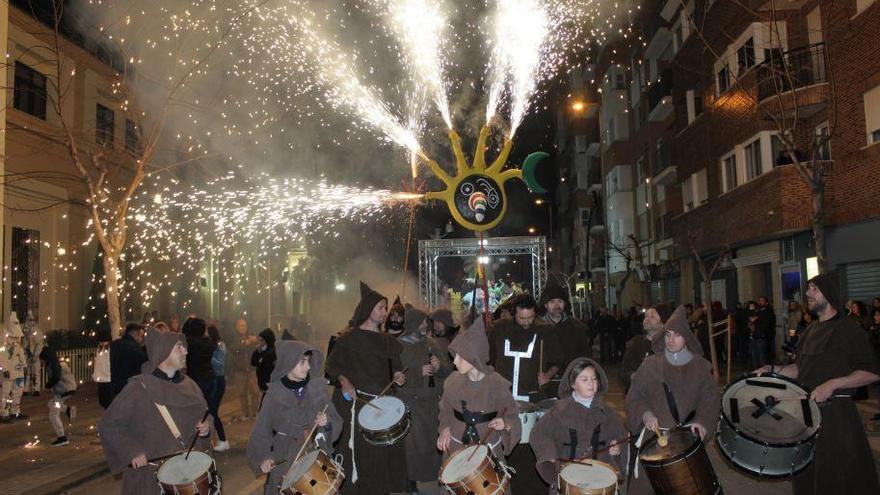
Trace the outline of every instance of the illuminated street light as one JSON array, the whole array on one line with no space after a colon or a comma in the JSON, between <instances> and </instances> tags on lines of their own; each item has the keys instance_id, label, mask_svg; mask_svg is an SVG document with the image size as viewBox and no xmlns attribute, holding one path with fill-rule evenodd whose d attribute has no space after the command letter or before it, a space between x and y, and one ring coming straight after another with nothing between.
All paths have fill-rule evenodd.
<instances>
[{"instance_id":1,"label":"illuminated street light","mask_svg":"<svg viewBox=\"0 0 880 495\"><path fill-rule=\"evenodd\" d=\"M544 200L541 198L537 198L539 199L535 199L534 204L539 206L543 204L544 204Z\"/></svg>"},{"instance_id":2,"label":"illuminated street light","mask_svg":"<svg viewBox=\"0 0 880 495\"><path fill-rule=\"evenodd\" d=\"M579 100L572 103L571 108L574 112L579 112L583 111L586 107L586 103L582 101Z\"/></svg>"},{"instance_id":3,"label":"illuminated street light","mask_svg":"<svg viewBox=\"0 0 880 495\"><path fill-rule=\"evenodd\" d=\"M536 228L534 227L529 227L528 229L528 233L533 234L536 232Z\"/></svg>"},{"instance_id":4,"label":"illuminated street light","mask_svg":"<svg viewBox=\"0 0 880 495\"><path fill-rule=\"evenodd\" d=\"M344 283L340 283L335 286L336 291L340 292L345 291L346 287Z\"/></svg>"}]
</instances>

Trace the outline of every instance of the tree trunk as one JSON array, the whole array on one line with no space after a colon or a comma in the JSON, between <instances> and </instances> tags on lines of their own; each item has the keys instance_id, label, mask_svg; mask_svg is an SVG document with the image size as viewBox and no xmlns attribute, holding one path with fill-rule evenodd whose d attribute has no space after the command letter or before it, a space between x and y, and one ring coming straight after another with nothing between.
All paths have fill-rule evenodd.
<instances>
[{"instance_id":1,"label":"tree trunk","mask_svg":"<svg viewBox=\"0 0 880 495\"><path fill-rule=\"evenodd\" d=\"M706 297L706 301L704 301L706 308L707 334L708 338L713 377L717 382L719 379L719 372L718 367L717 352L713 335L712 301L711 279L704 275L703 280L703 286Z\"/></svg>"},{"instance_id":2,"label":"tree trunk","mask_svg":"<svg viewBox=\"0 0 880 495\"><path fill-rule=\"evenodd\" d=\"M122 326L120 306L119 289L118 255L109 253L104 251L102 258L105 278L105 294L107 305L107 316L113 340L120 338L122 334Z\"/></svg>"},{"instance_id":3,"label":"tree trunk","mask_svg":"<svg viewBox=\"0 0 880 495\"><path fill-rule=\"evenodd\" d=\"M825 234L824 201L824 180L819 172L814 172L818 175L813 179L811 186L812 192L812 225L815 251L819 273L826 273L828 269L825 248Z\"/></svg>"}]
</instances>

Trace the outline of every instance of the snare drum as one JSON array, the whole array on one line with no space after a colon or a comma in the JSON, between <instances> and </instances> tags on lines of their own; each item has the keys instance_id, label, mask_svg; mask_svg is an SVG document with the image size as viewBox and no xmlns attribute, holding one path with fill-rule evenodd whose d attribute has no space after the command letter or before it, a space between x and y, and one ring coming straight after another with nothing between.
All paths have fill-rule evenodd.
<instances>
[{"instance_id":1,"label":"snare drum","mask_svg":"<svg viewBox=\"0 0 880 495\"><path fill-rule=\"evenodd\" d=\"M510 475L499 465L490 449L485 445L474 445L462 449L455 453L446 460L441 468L439 480L448 493L455 495L500 495L506 492L510 483Z\"/></svg>"},{"instance_id":2,"label":"snare drum","mask_svg":"<svg viewBox=\"0 0 880 495\"><path fill-rule=\"evenodd\" d=\"M539 405L523 401L517 401L517 405L519 410L519 416L522 426L521 443L529 443L530 432L538 421L546 412L546 411L540 409Z\"/></svg>"},{"instance_id":3,"label":"snare drum","mask_svg":"<svg viewBox=\"0 0 880 495\"><path fill-rule=\"evenodd\" d=\"M820 411L815 401L809 398L809 392L794 381L781 375L750 375L731 383L725 390L722 400L722 415L719 425L718 444L723 455L735 466L751 474L771 478L792 476L806 467L813 460L813 448L821 423Z\"/></svg>"},{"instance_id":4,"label":"snare drum","mask_svg":"<svg viewBox=\"0 0 880 495\"><path fill-rule=\"evenodd\" d=\"M219 494L221 489L221 480L216 468L215 460L208 454L196 451L192 451L187 459L184 453L170 458L161 465L157 472L157 478L160 488L160 492L164 495L212 495Z\"/></svg>"},{"instance_id":5,"label":"snare drum","mask_svg":"<svg viewBox=\"0 0 880 495\"><path fill-rule=\"evenodd\" d=\"M680 429L667 432L668 444L664 448L658 445L656 436L643 447L639 458L646 474L654 490L657 495L718 495L723 493L702 441L688 429Z\"/></svg>"},{"instance_id":6,"label":"snare drum","mask_svg":"<svg viewBox=\"0 0 880 495\"><path fill-rule=\"evenodd\" d=\"M560 495L614 495L618 493L618 472L612 466L597 460L584 460L580 461L564 463L559 473L558 484Z\"/></svg>"},{"instance_id":7,"label":"snare drum","mask_svg":"<svg viewBox=\"0 0 880 495\"><path fill-rule=\"evenodd\" d=\"M361 408L357 417L363 436L368 443L379 446L390 446L405 437L410 428L410 412L401 399L391 396L381 396L375 398Z\"/></svg>"},{"instance_id":8,"label":"snare drum","mask_svg":"<svg viewBox=\"0 0 880 495\"><path fill-rule=\"evenodd\" d=\"M333 495L338 492L344 479L344 469L322 450L316 450L304 455L292 465L279 486L279 492L283 495Z\"/></svg>"}]
</instances>

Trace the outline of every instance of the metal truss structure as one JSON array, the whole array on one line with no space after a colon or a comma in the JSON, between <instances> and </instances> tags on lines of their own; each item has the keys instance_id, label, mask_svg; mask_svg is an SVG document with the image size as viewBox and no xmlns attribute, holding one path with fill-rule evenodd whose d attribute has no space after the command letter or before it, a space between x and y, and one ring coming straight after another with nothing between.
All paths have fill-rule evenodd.
<instances>
[{"instance_id":1,"label":"metal truss structure","mask_svg":"<svg viewBox=\"0 0 880 495\"><path fill-rule=\"evenodd\" d=\"M487 238L483 239L482 254L479 238L419 240L419 294L423 302L431 309L438 307L443 298L441 293L442 283L438 273L438 261L445 257L475 258L481 255L488 256L512 256L525 255L529 256L532 274L531 294L536 295L540 294L547 277L547 248L545 236L528 236L524 237L507 237Z\"/></svg>"}]
</instances>

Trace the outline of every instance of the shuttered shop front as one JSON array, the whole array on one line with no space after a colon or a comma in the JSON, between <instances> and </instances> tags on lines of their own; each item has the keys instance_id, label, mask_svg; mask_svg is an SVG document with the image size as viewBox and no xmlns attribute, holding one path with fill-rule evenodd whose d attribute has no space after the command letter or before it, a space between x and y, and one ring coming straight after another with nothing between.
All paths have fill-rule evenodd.
<instances>
[{"instance_id":1,"label":"shuttered shop front","mask_svg":"<svg viewBox=\"0 0 880 495\"><path fill-rule=\"evenodd\" d=\"M876 297L880 297L880 260L866 262L852 263L846 264L846 289L847 299L858 300L870 305L872 299Z\"/></svg>"}]
</instances>

